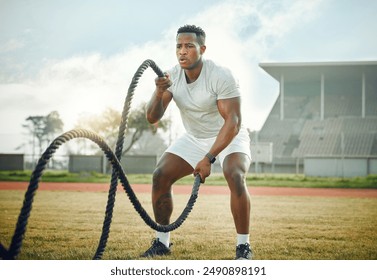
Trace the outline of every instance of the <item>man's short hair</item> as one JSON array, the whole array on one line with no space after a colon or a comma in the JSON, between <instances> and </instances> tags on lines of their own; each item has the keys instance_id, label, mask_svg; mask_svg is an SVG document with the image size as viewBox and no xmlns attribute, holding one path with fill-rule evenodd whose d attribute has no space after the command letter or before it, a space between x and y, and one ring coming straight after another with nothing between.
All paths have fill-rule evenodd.
<instances>
[{"instance_id":1,"label":"man's short hair","mask_svg":"<svg viewBox=\"0 0 377 280\"><path fill-rule=\"evenodd\" d=\"M199 45L205 45L206 34L204 30L200 27L193 25L185 25L181 27L180 27L177 32L177 35L181 33L194 33L196 34Z\"/></svg>"}]
</instances>

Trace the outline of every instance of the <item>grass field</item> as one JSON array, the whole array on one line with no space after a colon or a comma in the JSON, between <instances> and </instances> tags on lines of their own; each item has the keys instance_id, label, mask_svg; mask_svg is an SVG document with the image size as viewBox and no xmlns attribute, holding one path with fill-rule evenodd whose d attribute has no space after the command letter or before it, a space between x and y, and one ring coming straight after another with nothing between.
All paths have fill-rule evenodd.
<instances>
[{"instance_id":1,"label":"grass field","mask_svg":"<svg viewBox=\"0 0 377 280\"><path fill-rule=\"evenodd\" d=\"M339 178L310 177L300 174L251 174L247 176L247 182L248 186L271 186L288 187L333 188L377 188L377 175L370 175L366 177ZM66 171L45 171L41 179L43 182L81 182L104 183L110 182L111 175L92 172L74 173L70 173ZM0 181L29 181L31 176L31 171L0 171ZM129 181L134 184L150 184L152 180L152 174L127 174ZM211 174L211 176L206 179L206 185L224 186L226 183L222 174ZM188 176L176 182L179 184L185 184L190 185L194 182L192 176Z\"/></svg>"},{"instance_id":2,"label":"grass field","mask_svg":"<svg viewBox=\"0 0 377 280\"><path fill-rule=\"evenodd\" d=\"M353 259L368 260L377 260L377 199L366 198L291 197L287 196L252 196L251 239L256 259L267 260L349 260ZM95 253L101 232L107 198L107 192L82 192L40 191L36 195L19 259L91 259ZM212 260L233 259L235 247L235 235L233 222L229 209L229 197L225 195L200 195L191 215L180 228L172 232L173 254L160 259L207 259ZM103 259L138 259L139 254L148 248L154 233L141 219L132 207L126 195L120 191L117 196L109 241ZM0 191L0 241L5 247L9 246L24 196L24 191ZM187 201L189 195L175 195L175 204L174 219L179 215ZM138 194L139 199L147 211L152 214L149 194Z\"/></svg>"}]
</instances>

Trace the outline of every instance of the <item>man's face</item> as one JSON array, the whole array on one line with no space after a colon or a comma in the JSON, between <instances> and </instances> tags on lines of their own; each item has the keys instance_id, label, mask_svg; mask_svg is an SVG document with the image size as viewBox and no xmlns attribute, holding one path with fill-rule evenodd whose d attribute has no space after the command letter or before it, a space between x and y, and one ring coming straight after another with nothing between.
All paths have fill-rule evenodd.
<instances>
[{"instance_id":1,"label":"man's face","mask_svg":"<svg viewBox=\"0 0 377 280\"><path fill-rule=\"evenodd\" d=\"M176 47L176 55L179 63L182 69L189 70L193 69L200 63L201 57L205 50L205 46L200 46L198 42L197 43L197 38L195 33L181 33L177 35L176 42L177 40Z\"/></svg>"}]
</instances>

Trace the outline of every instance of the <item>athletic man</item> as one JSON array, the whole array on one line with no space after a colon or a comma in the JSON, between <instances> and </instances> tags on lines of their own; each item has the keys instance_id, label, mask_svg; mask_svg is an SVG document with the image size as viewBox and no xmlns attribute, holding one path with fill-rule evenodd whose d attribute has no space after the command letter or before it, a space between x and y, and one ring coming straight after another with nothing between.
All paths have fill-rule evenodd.
<instances>
[{"instance_id":1,"label":"athletic man","mask_svg":"<svg viewBox=\"0 0 377 280\"><path fill-rule=\"evenodd\" d=\"M165 77L155 79L156 88L147 107L147 120L152 124L158 122L163 116L171 100L175 101L180 111L186 133L178 139L167 149L160 159L153 174L152 201L156 222L162 225L169 224L173 208L172 199L172 184L181 178L190 174L200 175L202 184L211 172L211 164L215 162L217 156L231 192L230 205L237 233L236 259L251 259L252 255L249 240L250 199L246 184L245 177L251 161L248 132L241 126L240 95L239 86L229 70L203 58L206 49L205 40L205 32L199 27L192 25L186 25L179 28L176 37L176 53L179 64L167 72ZM151 247L141 256L146 257L170 254L170 233L156 232L156 237L153 241Z\"/></svg>"}]
</instances>

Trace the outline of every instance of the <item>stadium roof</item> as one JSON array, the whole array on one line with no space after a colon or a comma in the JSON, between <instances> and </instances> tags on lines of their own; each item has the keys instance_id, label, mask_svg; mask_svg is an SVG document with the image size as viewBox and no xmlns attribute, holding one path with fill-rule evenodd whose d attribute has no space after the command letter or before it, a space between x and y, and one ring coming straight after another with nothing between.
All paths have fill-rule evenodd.
<instances>
[{"instance_id":1,"label":"stadium roof","mask_svg":"<svg viewBox=\"0 0 377 280\"><path fill-rule=\"evenodd\" d=\"M369 77L376 79L377 77L377 61L355 61L351 62L303 62L281 63L261 63L258 65L279 82L282 74L284 77L284 81L307 81L320 79L322 73L326 77L335 79L340 78L342 79L349 78L355 79L361 77L363 72L368 80Z\"/></svg>"}]
</instances>

